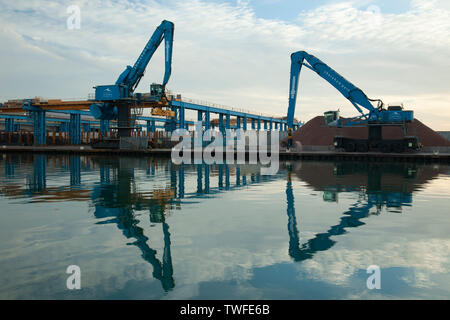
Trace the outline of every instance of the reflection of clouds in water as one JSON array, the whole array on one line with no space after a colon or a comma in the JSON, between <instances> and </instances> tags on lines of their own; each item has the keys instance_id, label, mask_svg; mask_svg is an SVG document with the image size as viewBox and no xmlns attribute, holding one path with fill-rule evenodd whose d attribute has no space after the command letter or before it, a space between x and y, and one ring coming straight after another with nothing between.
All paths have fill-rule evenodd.
<instances>
[{"instance_id":1,"label":"reflection of clouds in water","mask_svg":"<svg viewBox=\"0 0 450 320\"><path fill-rule=\"evenodd\" d=\"M423 288L429 288L438 284L431 281L430 276L445 273L450 269L450 240L442 239L429 239L431 240L411 242L405 245L390 243L386 244L382 249L368 250L358 250L338 249L317 253L312 260L308 260L296 266L299 271L299 278L304 278L304 274L309 278L341 285L347 284L351 276L355 274L358 270L365 270L370 265L375 264L380 266L382 278L383 276L383 268L399 267L410 268L414 270L413 275L406 275L402 278L406 283L412 287Z\"/></svg>"},{"instance_id":2,"label":"reflection of clouds in water","mask_svg":"<svg viewBox=\"0 0 450 320\"><path fill-rule=\"evenodd\" d=\"M422 270L415 270L414 274L412 275L408 275L401 278L401 280L402 280L410 286L420 288L428 288L432 287L436 285L436 283L430 280L430 272Z\"/></svg>"},{"instance_id":3,"label":"reflection of clouds in water","mask_svg":"<svg viewBox=\"0 0 450 320\"><path fill-rule=\"evenodd\" d=\"M449 197L450 195L450 176L443 175L441 174L436 178L428 182L421 192L421 196L425 196L428 198L432 197L433 198L438 198Z\"/></svg>"},{"instance_id":4,"label":"reflection of clouds in water","mask_svg":"<svg viewBox=\"0 0 450 320\"><path fill-rule=\"evenodd\" d=\"M253 277L253 269L271 266L281 262L291 262L287 254L287 247L282 248L266 250L262 252L249 252L247 249L235 248L228 250L224 250L224 248L216 248L201 252L195 252L191 250L186 251L180 256L181 252L177 252L177 258L176 260L180 262L173 267L176 271L175 277L176 285L175 289L166 295L166 299L188 299L196 297L200 294L199 288L202 284L214 283L218 282L222 283L233 282L233 295L236 297L251 297L255 299L261 296L260 289L248 285L248 283ZM189 257L196 257L194 265L188 264L194 262Z\"/></svg>"},{"instance_id":5,"label":"reflection of clouds in water","mask_svg":"<svg viewBox=\"0 0 450 320\"><path fill-rule=\"evenodd\" d=\"M274 249L274 248L258 252L249 252L247 249L235 248L229 250L222 248L209 249L203 252L195 252L191 250L187 251L183 254L177 253L177 261L183 262L173 266L177 274L180 278L180 282L177 282L177 287L183 284L212 281L228 281L231 279L234 281L247 281L251 279L253 275L252 269L273 265L279 263L291 261L288 256L286 247ZM195 266L189 265L188 262L194 262L187 257L196 257L195 262Z\"/></svg>"},{"instance_id":6,"label":"reflection of clouds in water","mask_svg":"<svg viewBox=\"0 0 450 320\"><path fill-rule=\"evenodd\" d=\"M182 286L178 286L173 290L167 293L163 299L174 300L185 300L199 295L199 284L197 283L193 283L189 284L186 284Z\"/></svg>"}]
</instances>

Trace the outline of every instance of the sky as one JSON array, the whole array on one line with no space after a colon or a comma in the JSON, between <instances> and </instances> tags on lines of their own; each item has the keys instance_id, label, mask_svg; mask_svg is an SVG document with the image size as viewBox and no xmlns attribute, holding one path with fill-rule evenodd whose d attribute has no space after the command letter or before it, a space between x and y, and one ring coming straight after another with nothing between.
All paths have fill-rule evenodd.
<instances>
[{"instance_id":1,"label":"sky","mask_svg":"<svg viewBox=\"0 0 450 320\"><path fill-rule=\"evenodd\" d=\"M313 54L361 89L371 98L380 98L386 103L394 104L403 103L406 109L414 111L415 117L436 130L450 130L450 2L446 0L408 0L386 1L354 0L342 1L328 0L306 1L280 0L180 1L132 0L66 1L0 0L0 101L38 96L49 98L73 98L86 99L96 85L113 84L126 66L133 64L157 26L165 19L175 23L172 75L167 88L183 96L263 113L286 116L288 103L290 54L300 50ZM305 68L301 72L295 118L306 121L326 111L339 109L342 116L355 116L359 113L338 91L312 71ZM136 91L148 93L150 83L162 81L164 70L164 50L160 47L149 64L145 75ZM80 10L80 28L68 28L67 21L72 14L66 10L75 4Z\"/></svg>"}]
</instances>

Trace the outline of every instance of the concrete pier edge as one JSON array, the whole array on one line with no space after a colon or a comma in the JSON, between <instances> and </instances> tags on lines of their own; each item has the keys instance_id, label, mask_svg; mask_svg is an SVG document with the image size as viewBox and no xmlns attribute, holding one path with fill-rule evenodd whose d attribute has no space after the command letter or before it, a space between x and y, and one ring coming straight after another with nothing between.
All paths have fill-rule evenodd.
<instances>
[{"instance_id":1,"label":"concrete pier edge","mask_svg":"<svg viewBox=\"0 0 450 320\"><path fill-rule=\"evenodd\" d=\"M432 152L396 153L389 153L369 152L365 153L351 152L327 151L296 151L288 152L280 149L279 156L279 160L340 160L363 161L395 161L418 162L433 162L450 163L450 153ZM0 153L21 152L51 153L70 154L114 155L155 156L171 157L172 149L167 149L130 150L110 149L95 149L88 146L73 145L69 146L22 146L0 145ZM236 160L237 153L235 151L234 156ZM246 152L246 159L248 159L248 152Z\"/></svg>"}]
</instances>

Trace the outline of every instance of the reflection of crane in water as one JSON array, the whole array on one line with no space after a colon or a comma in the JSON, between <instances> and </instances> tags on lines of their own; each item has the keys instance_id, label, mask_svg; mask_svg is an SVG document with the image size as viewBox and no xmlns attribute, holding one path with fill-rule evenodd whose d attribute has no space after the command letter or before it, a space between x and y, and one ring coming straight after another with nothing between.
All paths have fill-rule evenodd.
<instances>
[{"instance_id":1,"label":"reflection of crane in water","mask_svg":"<svg viewBox=\"0 0 450 320\"><path fill-rule=\"evenodd\" d=\"M119 167L117 179L110 183L109 176L109 168L104 166L101 169L101 183L94 188L91 196L95 206L95 218L101 218L114 217L114 218L100 223L116 223L118 228L122 231L123 235L129 239L134 238L136 241L131 244L136 246L141 250L143 259L151 264L153 268L153 278L160 280L165 291L173 289L175 285L173 277L173 270L170 246L170 238L169 227L165 220L164 211L165 207L158 198L146 199L140 198L131 192L131 186L134 180L133 169L128 169ZM145 207L150 209L150 218L151 222L161 223L164 236L164 249L162 263L156 256L157 252L148 245L149 238L144 235L144 230L138 226L139 221L135 217L133 213L135 209Z\"/></svg>"},{"instance_id":2,"label":"reflection of crane in water","mask_svg":"<svg viewBox=\"0 0 450 320\"><path fill-rule=\"evenodd\" d=\"M100 224L115 223L125 237L136 239L132 244L136 246L141 250L143 258L153 266L153 278L160 280L165 291L174 289L173 268L171 254L171 247L169 227L166 221L166 210L174 204L179 204L180 199L202 199L206 194L213 195L225 191L237 189L248 184L259 183L273 180L277 177L263 176L259 174L250 174L250 181L247 182L246 175L241 175L239 167L235 169L236 181L235 185L230 184L230 167L224 164L217 165L218 175L218 187L210 187L210 165L196 165L197 177L197 187L195 192L185 193L185 169L183 164L176 170L171 164L166 168L170 177L170 188L153 190L151 199L133 190L134 178L134 167L113 161L108 166L105 162L100 164L100 184L94 185L91 197L95 207L94 217L101 219L112 218L106 221L99 222ZM164 249L162 263L156 256L157 252L148 245L149 238L144 235L144 230L138 226L139 221L135 218L134 210L142 210L146 208L150 210L150 222L155 223L161 223L164 236ZM117 169L117 176L111 181L109 172L111 166ZM147 174L154 174L154 166L151 166Z\"/></svg>"},{"instance_id":3,"label":"reflection of crane in water","mask_svg":"<svg viewBox=\"0 0 450 320\"><path fill-rule=\"evenodd\" d=\"M380 181L381 173L376 171L369 171L369 177L368 187L365 191L367 194L367 199L361 198L346 211L340 219L339 224L332 226L324 233L315 234L315 237L300 245L299 235L295 213L294 200L291 177L292 167L288 163L288 176L286 189L289 241L289 255L296 261L302 261L313 257L315 253L328 250L337 242L330 238L347 233L346 229L358 227L366 224L360 220L372 214L370 211L375 205L378 211L374 214L378 214L382 204L396 206L408 205L412 202L411 194L402 192L398 193L386 192L382 192ZM324 193L324 201L337 200L337 195ZM337 173L343 174L341 171Z\"/></svg>"},{"instance_id":4,"label":"reflection of crane in water","mask_svg":"<svg viewBox=\"0 0 450 320\"><path fill-rule=\"evenodd\" d=\"M26 196L34 199L31 201L87 201L91 200L95 208L94 214L96 218L103 220L97 224L116 224L126 238L134 240L133 245L139 248L145 261L149 262L153 268L153 277L161 282L164 290L168 291L175 287L171 254L171 244L169 226L166 221L167 210L174 207L179 208L181 204L194 204L192 200L213 197L223 192L244 188L253 184L258 184L276 180L280 176L261 176L257 166L229 166L225 163L214 166L203 164L192 166L173 166L170 162L151 160L145 162L141 159L93 158L92 164L97 164L100 172L100 183L96 182L91 186L86 182L82 182L82 172L92 170L88 164L84 166L79 156L59 157L61 172L70 172L70 185L63 185L52 187L47 186L47 164L49 157L45 155L35 155L26 161L27 185L0 184L0 193L10 197L20 198ZM149 238L144 235L144 229L138 226L139 222L134 213L135 210L140 211L148 209L150 213L150 223L161 223L164 240L164 247L162 260L158 260L156 251L148 245ZM135 190L134 168L145 169L148 177L155 176L155 168L159 166L164 167L164 176L161 180L166 181L169 175L169 185L164 188L152 189L150 198L146 193L140 193ZM185 168L189 177L196 171L197 175L197 186L194 192L185 192ZM14 168L15 161L7 159L4 164L6 177L13 177L18 174ZM210 180L212 176L217 177L217 186L211 186ZM230 178L233 174L236 179L234 184ZM110 171L115 172L112 180Z\"/></svg>"}]
</instances>

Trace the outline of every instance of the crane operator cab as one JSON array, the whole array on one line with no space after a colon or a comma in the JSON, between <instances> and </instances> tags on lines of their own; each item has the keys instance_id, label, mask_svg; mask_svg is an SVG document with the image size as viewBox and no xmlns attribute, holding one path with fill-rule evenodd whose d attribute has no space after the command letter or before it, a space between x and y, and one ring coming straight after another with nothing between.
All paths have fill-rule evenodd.
<instances>
[{"instance_id":1,"label":"crane operator cab","mask_svg":"<svg viewBox=\"0 0 450 320\"><path fill-rule=\"evenodd\" d=\"M292 128L288 128L287 138L288 136L287 145L287 151L291 151L290 150L292 146Z\"/></svg>"},{"instance_id":2,"label":"crane operator cab","mask_svg":"<svg viewBox=\"0 0 450 320\"><path fill-rule=\"evenodd\" d=\"M339 110L335 111L328 111L324 113L324 116L325 124L329 126L336 126L339 119Z\"/></svg>"},{"instance_id":3,"label":"crane operator cab","mask_svg":"<svg viewBox=\"0 0 450 320\"><path fill-rule=\"evenodd\" d=\"M163 85L155 83L150 84L150 100L153 101L162 102L167 103L167 99L164 87ZM157 106L153 108L152 109L151 114L154 115L158 116L171 117L171 118L175 117L175 113L174 111L165 109L167 106L166 107L162 106Z\"/></svg>"},{"instance_id":4,"label":"crane operator cab","mask_svg":"<svg viewBox=\"0 0 450 320\"><path fill-rule=\"evenodd\" d=\"M156 99L160 98L165 94L163 86L164 85L153 83L150 86L150 96L152 99Z\"/></svg>"}]
</instances>

